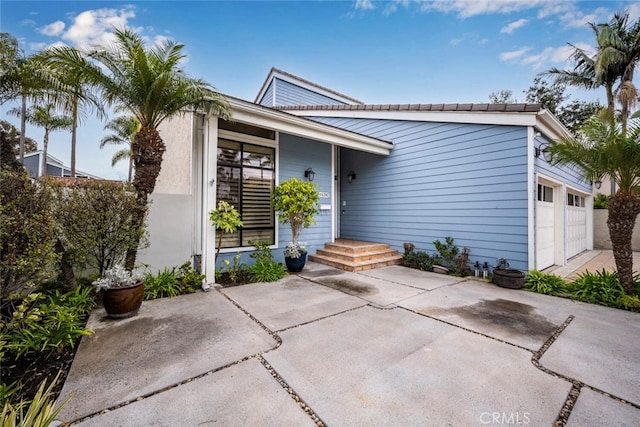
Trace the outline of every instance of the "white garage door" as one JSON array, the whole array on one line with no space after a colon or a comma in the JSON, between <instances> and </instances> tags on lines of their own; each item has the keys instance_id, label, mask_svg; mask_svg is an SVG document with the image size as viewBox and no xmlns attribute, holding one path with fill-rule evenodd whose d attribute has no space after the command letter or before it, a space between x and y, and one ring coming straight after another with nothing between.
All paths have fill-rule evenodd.
<instances>
[{"instance_id":1,"label":"white garage door","mask_svg":"<svg viewBox=\"0 0 640 427\"><path fill-rule=\"evenodd\" d=\"M538 183L538 190L536 210L536 269L541 270L554 265L554 256L555 226L553 195L553 188Z\"/></svg>"},{"instance_id":2,"label":"white garage door","mask_svg":"<svg viewBox=\"0 0 640 427\"><path fill-rule=\"evenodd\" d=\"M570 193L567 193L567 203L565 223L566 255L569 258L577 254L586 250L587 231L586 218L585 197Z\"/></svg>"}]
</instances>

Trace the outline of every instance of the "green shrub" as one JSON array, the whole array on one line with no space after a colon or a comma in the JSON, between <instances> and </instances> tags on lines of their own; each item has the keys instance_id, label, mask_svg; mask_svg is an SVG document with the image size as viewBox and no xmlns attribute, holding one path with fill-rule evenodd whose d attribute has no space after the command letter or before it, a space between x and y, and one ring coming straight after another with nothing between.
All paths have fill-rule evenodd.
<instances>
[{"instance_id":1,"label":"green shrub","mask_svg":"<svg viewBox=\"0 0 640 427\"><path fill-rule=\"evenodd\" d=\"M554 295L566 291L567 283L560 277L556 275L543 273L537 270L530 270L525 278L524 287L533 292L550 295Z\"/></svg>"},{"instance_id":2,"label":"green shrub","mask_svg":"<svg viewBox=\"0 0 640 427\"><path fill-rule=\"evenodd\" d=\"M55 378L47 388L46 385L46 378L40 385L32 401L21 401L15 404L5 400L0 415L2 422L2 427L47 427L51 425L71 396L56 406L56 401L52 397L54 387L60 375L59 372Z\"/></svg>"},{"instance_id":3,"label":"green shrub","mask_svg":"<svg viewBox=\"0 0 640 427\"><path fill-rule=\"evenodd\" d=\"M598 194L594 199L594 209L607 209L610 196L603 194Z\"/></svg>"},{"instance_id":4,"label":"green shrub","mask_svg":"<svg viewBox=\"0 0 640 427\"><path fill-rule=\"evenodd\" d=\"M97 180L88 180L78 181L73 184L66 184L49 179L48 184L56 194L54 206L60 239L74 266L95 269L100 277L107 270L123 262L128 249L145 248L148 244L145 232L145 224L137 228L136 211L142 208L137 204L134 189L119 182Z\"/></svg>"},{"instance_id":5,"label":"green shrub","mask_svg":"<svg viewBox=\"0 0 640 427\"><path fill-rule=\"evenodd\" d=\"M434 264L440 260L435 256L430 255L423 251L415 251L415 245L408 243L404 243L404 253L402 257L403 261L403 265L411 268L418 269L424 271L431 271Z\"/></svg>"},{"instance_id":6,"label":"green shrub","mask_svg":"<svg viewBox=\"0 0 640 427\"><path fill-rule=\"evenodd\" d=\"M50 267L58 259L54 249L55 237L54 220L50 210L52 200L50 191L41 185L32 182L24 171L15 172L3 167L0 171L0 299L4 299L15 293L21 293L39 281L47 279L51 272Z\"/></svg>"},{"instance_id":7,"label":"green shrub","mask_svg":"<svg viewBox=\"0 0 640 427\"><path fill-rule=\"evenodd\" d=\"M455 260L459 252L459 248L454 245L454 239L449 236L445 238L445 243L440 242L439 240L435 240L433 243L437 250L441 259L446 267L451 271L455 271L456 267Z\"/></svg>"},{"instance_id":8,"label":"green shrub","mask_svg":"<svg viewBox=\"0 0 640 427\"><path fill-rule=\"evenodd\" d=\"M167 297L173 297L184 294L192 293L201 287L204 276L191 267L190 262L186 262L179 267L174 267L170 269L166 268L155 275L147 273L144 280L144 299L149 300Z\"/></svg>"},{"instance_id":9,"label":"green shrub","mask_svg":"<svg viewBox=\"0 0 640 427\"><path fill-rule=\"evenodd\" d=\"M260 260L254 263L249 269L250 276L253 282L274 282L286 276L287 272L285 266L280 263Z\"/></svg>"},{"instance_id":10,"label":"green shrub","mask_svg":"<svg viewBox=\"0 0 640 427\"><path fill-rule=\"evenodd\" d=\"M586 302L599 304L614 307L620 306L620 300L624 294L624 289L620 283L617 272L608 272L604 270L594 273L586 272L578 275L577 279L571 283L569 287L573 298Z\"/></svg>"},{"instance_id":11,"label":"green shrub","mask_svg":"<svg viewBox=\"0 0 640 427\"><path fill-rule=\"evenodd\" d=\"M28 295L17 307L6 324L0 324L0 329L5 350L1 356L5 358L11 355L14 360L25 354L34 352L41 353L50 353L58 351L67 346L74 347L76 339L84 335L89 335L93 332L85 327L85 316L95 304L90 288L78 288L77 290L64 294L57 291L53 296L38 292Z\"/></svg>"},{"instance_id":12,"label":"green shrub","mask_svg":"<svg viewBox=\"0 0 640 427\"><path fill-rule=\"evenodd\" d=\"M268 242L257 242L257 243L250 241L251 245L255 246L256 250L249 256L255 260L254 264L249 269L249 273L253 282L273 282L278 280L287 275L287 271L284 265L274 261L273 256Z\"/></svg>"},{"instance_id":13,"label":"green shrub","mask_svg":"<svg viewBox=\"0 0 640 427\"><path fill-rule=\"evenodd\" d=\"M620 308L623 308L632 311L640 312L640 299L637 295L632 296L624 294L619 301Z\"/></svg>"}]
</instances>

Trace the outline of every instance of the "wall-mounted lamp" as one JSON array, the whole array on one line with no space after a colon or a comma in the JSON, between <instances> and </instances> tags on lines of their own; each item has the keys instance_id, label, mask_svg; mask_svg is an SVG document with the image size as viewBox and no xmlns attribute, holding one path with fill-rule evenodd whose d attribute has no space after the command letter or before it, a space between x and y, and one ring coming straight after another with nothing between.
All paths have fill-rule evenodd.
<instances>
[{"instance_id":1,"label":"wall-mounted lamp","mask_svg":"<svg viewBox=\"0 0 640 427\"><path fill-rule=\"evenodd\" d=\"M307 178L309 182L314 181L315 173L312 169L313 168L307 168L304 173L305 178Z\"/></svg>"},{"instance_id":2,"label":"wall-mounted lamp","mask_svg":"<svg viewBox=\"0 0 640 427\"><path fill-rule=\"evenodd\" d=\"M350 183L354 180L356 179L356 173L352 171L350 171L347 175L347 179L349 184Z\"/></svg>"},{"instance_id":3,"label":"wall-mounted lamp","mask_svg":"<svg viewBox=\"0 0 640 427\"><path fill-rule=\"evenodd\" d=\"M600 189L602 185L602 181L600 179L596 179L598 180L592 182L592 184L594 184L596 188L596 189Z\"/></svg>"},{"instance_id":4,"label":"wall-mounted lamp","mask_svg":"<svg viewBox=\"0 0 640 427\"><path fill-rule=\"evenodd\" d=\"M545 161L550 162L552 161L552 155L549 149L549 144L545 143L541 143L538 147L535 148L535 156L538 157L542 156Z\"/></svg>"}]
</instances>

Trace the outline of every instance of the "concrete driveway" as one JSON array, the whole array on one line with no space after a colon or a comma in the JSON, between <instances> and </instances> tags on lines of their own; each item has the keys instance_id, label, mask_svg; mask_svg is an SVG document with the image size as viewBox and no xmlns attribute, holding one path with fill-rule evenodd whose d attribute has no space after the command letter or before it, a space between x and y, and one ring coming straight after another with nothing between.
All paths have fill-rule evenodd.
<instances>
[{"instance_id":1,"label":"concrete driveway","mask_svg":"<svg viewBox=\"0 0 640 427\"><path fill-rule=\"evenodd\" d=\"M316 425L442 425L461 426L504 425L635 426L640 424L640 315L516 290L503 289L484 281L449 277L396 266L355 274L311 263L301 273L270 284L253 284L175 298L145 302L138 317L115 322L104 320L101 309L91 314L90 325L97 333L83 339L60 397L73 396L59 418L64 422L87 426Z\"/></svg>"}]
</instances>

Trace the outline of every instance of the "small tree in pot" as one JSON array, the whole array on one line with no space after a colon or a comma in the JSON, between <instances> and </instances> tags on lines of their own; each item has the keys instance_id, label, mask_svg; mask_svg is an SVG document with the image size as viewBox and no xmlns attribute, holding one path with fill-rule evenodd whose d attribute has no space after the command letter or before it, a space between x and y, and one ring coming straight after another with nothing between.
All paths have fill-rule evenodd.
<instances>
[{"instance_id":1,"label":"small tree in pot","mask_svg":"<svg viewBox=\"0 0 640 427\"><path fill-rule=\"evenodd\" d=\"M314 217L319 213L319 197L315 183L302 181L296 178L291 178L276 187L273 195L272 202L274 209L278 215L279 222L283 224L289 224L292 232L292 240L285 250L285 261L289 270L293 272L302 270L306 261L307 252L305 246L298 241L303 229L309 227L315 223Z\"/></svg>"}]
</instances>

